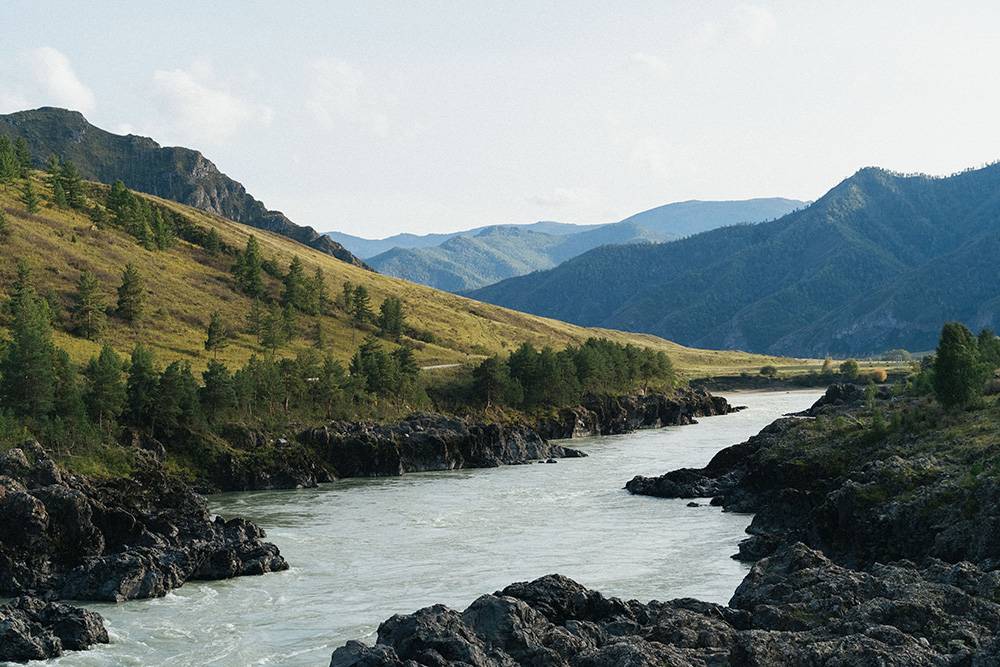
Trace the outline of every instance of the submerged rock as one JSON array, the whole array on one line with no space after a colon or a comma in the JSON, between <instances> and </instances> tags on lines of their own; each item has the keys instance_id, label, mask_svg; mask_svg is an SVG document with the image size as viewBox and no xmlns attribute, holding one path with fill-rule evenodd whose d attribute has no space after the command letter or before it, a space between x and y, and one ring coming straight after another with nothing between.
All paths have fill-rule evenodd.
<instances>
[{"instance_id":1,"label":"submerged rock","mask_svg":"<svg viewBox=\"0 0 1000 667\"><path fill-rule=\"evenodd\" d=\"M547 442L528 426L476 422L437 414L417 414L397 423L356 422L336 421L322 427L304 431L300 436L300 441L318 451L339 477L397 476L409 472L491 467L525 463L532 461L585 456L582 452Z\"/></svg>"},{"instance_id":2,"label":"submerged rock","mask_svg":"<svg viewBox=\"0 0 1000 667\"><path fill-rule=\"evenodd\" d=\"M375 647L352 641L333 652L331 667L413 667L458 664L492 667L520 665L587 666L622 665L634 666L813 665L996 665L1000 610L996 597L1000 576L968 564L950 565L934 561L921 568L906 562L859 571L837 566L817 551L797 543L756 564L727 606L686 599L644 603L608 598L560 575L551 575L480 597L462 613L439 604L386 620L379 628Z\"/></svg>"},{"instance_id":3,"label":"submerged rock","mask_svg":"<svg viewBox=\"0 0 1000 667\"><path fill-rule=\"evenodd\" d=\"M212 517L203 498L151 461L129 479L91 480L60 470L37 443L29 442L0 456L0 540L0 595L32 594L65 599L118 601L159 596L191 579L216 579L288 569L276 546L263 541L264 532L246 520Z\"/></svg>"},{"instance_id":4,"label":"submerged rock","mask_svg":"<svg viewBox=\"0 0 1000 667\"><path fill-rule=\"evenodd\" d=\"M22 596L0 607L0 662L26 662L30 660L41 660L59 656L66 650L82 650L99 643L108 643L109 638L100 615L73 606L52 602L47 602L35 597Z\"/></svg>"}]
</instances>

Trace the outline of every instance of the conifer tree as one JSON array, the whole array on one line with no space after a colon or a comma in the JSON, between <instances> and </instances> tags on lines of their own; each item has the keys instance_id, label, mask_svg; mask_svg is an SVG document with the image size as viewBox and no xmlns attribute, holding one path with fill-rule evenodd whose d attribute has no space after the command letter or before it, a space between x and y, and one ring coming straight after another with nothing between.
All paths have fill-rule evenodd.
<instances>
[{"instance_id":1,"label":"conifer tree","mask_svg":"<svg viewBox=\"0 0 1000 667\"><path fill-rule=\"evenodd\" d=\"M96 340L103 330L106 320L104 302L99 290L99 284L94 274L89 271L84 271L78 278L72 311L73 330L79 335L90 340Z\"/></svg>"},{"instance_id":2,"label":"conifer tree","mask_svg":"<svg viewBox=\"0 0 1000 667\"><path fill-rule=\"evenodd\" d=\"M13 145L7 136L0 134L0 184L6 185L12 182L16 178L20 176L21 169Z\"/></svg>"},{"instance_id":3,"label":"conifer tree","mask_svg":"<svg viewBox=\"0 0 1000 667\"><path fill-rule=\"evenodd\" d=\"M982 361L977 340L965 326L957 322L949 322L943 326L935 356L933 379L934 392L939 402L947 408L958 408L969 404L981 394L989 369Z\"/></svg>"},{"instance_id":4,"label":"conifer tree","mask_svg":"<svg viewBox=\"0 0 1000 667\"><path fill-rule=\"evenodd\" d=\"M65 160L60 167L59 181L63 188L68 206L75 209L82 209L84 206L83 188L82 179L74 163Z\"/></svg>"},{"instance_id":5,"label":"conifer tree","mask_svg":"<svg viewBox=\"0 0 1000 667\"><path fill-rule=\"evenodd\" d=\"M216 255L220 252L222 245L222 240L217 230L214 228L210 228L205 238L203 246L208 253L212 255Z\"/></svg>"},{"instance_id":6,"label":"conifer tree","mask_svg":"<svg viewBox=\"0 0 1000 667\"><path fill-rule=\"evenodd\" d=\"M246 331L252 335L259 336L261 331L266 314L262 306L260 299L256 298L251 302L251 307L246 316L246 322L247 326Z\"/></svg>"},{"instance_id":7,"label":"conifer tree","mask_svg":"<svg viewBox=\"0 0 1000 667\"><path fill-rule=\"evenodd\" d=\"M153 420L153 409L157 399L158 374L155 367L153 353L140 344L135 347L131 355L126 390L125 416L128 424L137 428L151 428Z\"/></svg>"},{"instance_id":8,"label":"conifer tree","mask_svg":"<svg viewBox=\"0 0 1000 667\"><path fill-rule=\"evenodd\" d=\"M324 350L327 344L324 328L321 321L317 320L313 325L311 333L311 338L315 349Z\"/></svg>"},{"instance_id":9,"label":"conifer tree","mask_svg":"<svg viewBox=\"0 0 1000 667\"><path fill-rule=\"evenodd\" d=\"M282 314L275 305L272 305L262 319L260 329L258 336L260 344L273 354L284 343L284 337L282 327Z\"/></svg>"},{"instance_id":10,"label":"conifer tree","mask_svg":"<svg viewBox=\"0 0 1000 667\"><path fill-rule=\"evenodd\" d=\"M281 322L280 320L282 343L284 344L290 342L296 338L298 332L295 311L290 304L286 304L281 311Z\"/></svg>"},{"instance_id":11,"label":"conifer tree","mask_svg":"<svg viewBox=\"0 0 1000 667\"><path fill-rule=\"evenodd\" d=\"M54 394L54 381L53 362L55 350L52 340L51 323L47 303L37 295L30 282L29 272L23 263L19 263L11 304L13 319L10 329L11 339L6 346L0 359L0 394L3 404L19 416L40 419L49 413L53 406Z\"/></svg>"},{"instance_id":12,"label":"conifer tree","mask_svg":"<svg viewBox=\"0 0 1000 667\"><path fill-rule=\"evenodd\" d=\"M347 313L351 312L353 302L354 286L350 281L345 281L342 285L342 290L339 296L339 305L342 310Z\"/></svg>"},{"instance_id":13,"label":"conifer tree","mask_svg":"<svg viewBox=\"0 0 1000 667\"><path fill-rule=\"evenodd\" d=\"M14 148L15 156L17 160L21 178L27 178L32 165L32 158L30 150L26 140L22 137L18 137L14 144Z\"/></svg>"},{"instance_id":14,"label":"conifer tree","mask_svg":"<svg viewBox=\"0 0 1000 667\"><path fill-rule=\"evenodd\" d=\"M46 165L46 183L50 189L54 189L57 183L61 183L61 178L62 172L60 160L55 154L49 156Z\"/></svg>"},{"instance_id":15,"label":"conifer tree","mask_svg":"<svg viewBox=\"0 0 1000 667\"><path fill-rule=\"evenodd\" d=\"M0 208L0 244L5 243L9 239L10 233L10 228L4 211Z\"/></svg>"},{"instance_id":16,"label":"conifer tree","mask_svg":"<svg viewBox=\"0 0 1000 667\"><path fill-rule=\"evenodd\" d=\"M38 212L40 201L33 184L30 178L27 178L23 186L20 198L21 202L25 205L27 212L32 214Z\"/></svg>"},{"instance_id":17,"label":"conifer tree","mask_svg":"<svg viewBox=\"0 0 1000 667\"><path fill-rule=\"evenodd\" d=\"M247 242L244 252L240 254L234 266L233 271L238 287L246 294L259 297L263 294L263 288L262 267L263 263L259 243L252 234Z\"/></svg>"},{"instance_id":18,"label":"conifer tree","mask_svg":"<svg viewBox=\"0 0 1000 667\"><path fill-rule=\"evenodd\" d=\"M402 303L400 299L396 297L388 297L381 303L378 324L381 335L397 340L401 337L404 329L404 315Z\"/></svg>"},{"instance_id":19,"label":"conifer tree","mask_svg":"<svg viewBox=\"0 0 1000 667\"><path fill-rule=\"evenodd\" d=\"M86 410L79 378L76 366L71 361L68 354L64 350L56 349L53 358L53 372L54 380L52 413L60 419L63 423L71 425L82 425L86 417Z\"/></svg>"},{"instance_id":20,"label":"conifer tree","mask_svg":"<svg viewBox=\"0 0 1000 667\"><path fill-rule=\"evenodd\" d=\"M58 208L65 209L69 206L65 191L63 187L62 182L57 180L54 184L52 190L52 204Z\"/></svg>"},{"instance_id":21,"label":"conifer tree","mask_svg":"<svg viewBox=\"0 0 1000 667\"><path fill-rule=\"evenodd\" d=\"M120 225L124 223L124 213L130 206L132 198L132 194L121 180L117 180L111 185L106 203L106 208L116 215L117 221Z\"/></svg>"},{"instance_id":22,"label":"conifer tree","mask_svg":"<svg viewBox=\"0 0 1000 667\"><path fill-rule=\"evenodd\" d=\"M111 425L122 410L126 399L126 387L122 379L122 361L110 346L105 344L97 357L91 358L83 373L87 381L85 400L89 414L99 425L102 429Z\"/></svg>"},{"instance_id":23,"label":"conifer tree","mask_svg":"<svg viewBox=\"0 0 1000 667\"><path fill-rule=\"evenodd\" d=\"M282 297L282 301L283 305L292 307L303 311L307 310L307 285L303 265L300 259L297 256L292 259L287 273L284 278L284 291Z\"/></svg>"},{"instance_id":24,"label":"conifer tree","mask_svg":"<svg viewBox=\"0 0 1000 667\"><path fill-rule=\"evenodd\" d=\"M207 331L207 337L204 344L205 350L215 353L223 349L228 345L229 333L227 328L223 322L219 311L214 311L211 316Z\"/></svg>"},{"instance_id":25,"label":"conifer tree","mask_svg":"<svg viewBox=\"0 0 1000 667\"><path fill-rule=\"evenodd\" d=\"M124 320L134 325L139 323L143 314L145 303L145 292L142 278L134 264L128 262L122 272L121 283L117 290L117 296L116 313Z\"/></svg>"},{"instance_id":26,"label":"conifer tree","mask_svg":"<svg viewBox=\"0 0 1000 667\"><path fill-rule=\"evenodd\" d=\"M198 394L198 384L193 375L189 363L185 361L174 361L166 367L160 375L157 385L157 399L154 405L154 430L167 438L174 438L192 427L200 416Z\"/></svg>"},{"instance_id":27,"label":"conifer tree","mask_svg":"<svg viewBox=\"0 0 1000 667\"><path fill-rule=\"evenodd\" d=\"M171 248L176 242L176 232L172 221L167 220L163 213L160 209L156 209L153 214L151 226L150 225L152 242L156 249L161 250L165 250Z\"/></svg>"},{"instance_id":28,"label":"conifer tree","mask_svg":"<svg viewBox=\"0 0 1000 667\"><path fill-rule=\"evenodd\" d=\"M202 375L203 385L198 392L204 415L209 422L214 423L222 414L236 406L236 393L233 378L226 366L217 360L211 360Z\"/></svg>"},{"instance_id":29,"label":"conifer tree","mask_svg":"<svg viewBox=\"0 0 1000 667\"><path fill-rule=\"evenodd\" d=\"M364 286L358 285L353 290L351 298L351 312L352 320L355 325L360 325L371 320L372 316L369 293Z\"/></svg>"},{"instance_id":30,"label":"conifer tree","mask_svg":"<svg viewBox=\"0 0 1000 667\"><path fill-rule=\"evenodd\" d=\"M316 267L310 286L310 304L309 313L316 315L325 315L329 313L330 307L330 300L326 284L324 273L322 267Z\"/></svg>"},{"instance_id":31,"label":"conifer tree","mask_svg":"<svg viewBox=\"0 0 1000 667\"><path fill-rule=\"evenodd\" d=\"M473 370L473 394L489 408L496 404L519 404L524 397L519 383L511 378L508 363L496 356L491 356L485 360Z\"/></svg>"}]
</instances>

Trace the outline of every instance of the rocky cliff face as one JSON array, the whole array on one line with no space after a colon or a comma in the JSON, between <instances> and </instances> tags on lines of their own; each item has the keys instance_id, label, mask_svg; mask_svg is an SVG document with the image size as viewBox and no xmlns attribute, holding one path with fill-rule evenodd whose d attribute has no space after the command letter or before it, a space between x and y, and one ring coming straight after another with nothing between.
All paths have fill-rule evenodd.
<instances>
[{"instance_id":1,"label":"rocky cliff face","mask_svg":"<svg viewBox=\"0 0 1000 667\"><path fill-rule=\"evenodd\" d=\"M29 442L0 456L0 578L0 596L30 594L64 599L118 601L161 596L189 580L226 578L288 569L274 544L263 542L264 531L242 519L212 518L203 499L152 463L131 478L106 481L88 480L59 469L38 444Z\"/></svg>"},{"instance_id":2,"label":"rocky cliff face","mask_svg":"<svg viewBox=\"0 0 1000 667\"><path fill-rule=\"evenodd\" d=\"M653 428L694 423L696 417L728 414L741 408L731 406L725 398L712 395L703 390L682 389L672 394L652 393L622 396L587 396L579 406L561 409L554 415L540 419L537 426L539 433L547 439L560 439L594 435L610 435L626 433L643 428Z\"/></svg>"},{"instance_id":3,"label":"rocky cliff face","mask_svg":"<svg viewBox=\"0 0 1000 667\"><path fill-rule=\"evenodd\" d=\"M249 194L243 185L224 174L198 151L181 147L162 147L152 139L133 135L115 135L92 125L78 112L48 107L0 116L0 132L13 137L25 137L37 166L42 168L50 155L58 155L75 162L84 178L110 183L120 179L130 188L185 204L261 229L288 237L352 264L365 267L363 262L338 243L309 227L296 225L279 211L268 210L263 203Z\"/></svg>"},{"instance_id":4,"label":"rocky cliff face","mask_svg":"<svg viewBox=\"0 0 1000 667\"><path fill-rule=\"evenodd\" d=\"M325 426L304 431L299 437L302 442L316 451L321 458L333 468L337 477L395 476L410 472L488 467L528 463L532 461L583 456L581 452L547 442L527 426L491 424L434 414L417 414L395 424L384 425L373 422L333 422Z\"/></svg>"}]
</instances>

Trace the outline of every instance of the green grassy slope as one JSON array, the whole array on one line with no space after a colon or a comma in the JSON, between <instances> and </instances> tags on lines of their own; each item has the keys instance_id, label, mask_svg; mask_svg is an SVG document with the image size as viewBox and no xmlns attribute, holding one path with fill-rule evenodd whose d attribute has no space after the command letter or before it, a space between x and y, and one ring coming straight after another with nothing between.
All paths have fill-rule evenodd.
<instances>
[{"instance_id":1,"label":"green grassy slope","mask_svg":"<svg viewBox=\"0 0 1000 667\"><path fill-rule=\"evenodd\" d=\"M211 256L201 248L182 241L167 251L147 251L125 232L111 226L98 229L85 214L44 205L36 215L28 215L18 197L18 185L0 189L0 206L6 211L10 233L0 255L0 284L5 292L14 276L16 260L23 259L30 265L40 293L52 292L65 310L69 306L77 277L86 269L99 277L108 304L112 306L122 267L130 261L138 265L149 291L145 323L137 330L112 317L103 338L121 352L128 352L139 339L150 346L162 362L184 358L200 370L212 356L202 349L211 312L218 311L236 333L234 341L218 357L231 366L241 365L251 354L264 352L254 337L242 331L251 301L235 290L230 273L232 256ZM411 325L434 336L434 343L412 342L421 365L460 364L476 361L486 355L511 351L524 341L560 348L596 335L666 351L683 374L690 376L729 374L770 364L791 368L801 368L801 362L736 352L705 351L686 348L654 336L584 328L475 301L362 269L279 235L252 228L177 203L149 197L163 205L182 213L198 226L216 229L226 244L242 249L251 233L259 239L266 258L273 259L283 270L295 255L301 259L309 276L317 266L323 268L331 296L336 296L345 280L368 287L375 307L388 295L402 298ZM341 312L320 318L333 353L346 362L366 333L355 331ZM69 351L75 361L82 362L98 351L99 343L75 337L57 324L57 343ZM40 173L32 176L38 192L47 200L49 194ZM312 344L301 337L282 351L289 354ZM280 294L280 282L268 276L266 285L273 296ZM302 316L298 325L304 332L314 320ZM105 186L91 186L102 192Z\"/></svg>"}]
</instances>

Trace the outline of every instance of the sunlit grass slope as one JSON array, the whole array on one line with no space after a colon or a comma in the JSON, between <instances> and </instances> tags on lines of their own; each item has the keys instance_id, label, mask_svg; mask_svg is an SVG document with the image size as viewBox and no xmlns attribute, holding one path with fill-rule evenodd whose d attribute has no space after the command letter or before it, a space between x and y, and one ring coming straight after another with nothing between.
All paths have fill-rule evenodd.
<instances>
[{"instance_id":1,"label":"sunlit grass slope","mask_svg":"<svg viewBox=\"0 0 1000 667\"><path fill-rule=\"evenodd\" d=\"M108 224L99 230L85 213L51 207L42 174L33 174L33 181L44 202L37 213L29 216L20 200L18 184L0 188L0 204L6 212L11 235L0 249L0 289L8 290L18 259L24 259L33 270L34 281L40 293L53 292L65 320L79 274L86 269L94 272L101 282L108 306L113 304L122 269L128 261L138 265L148 292L145 321L136 329L111 316L103 339L124 354L139 340L152 347L161 363L186 358L199 370L213 357L202 348L210 315L217 310L234 333L234 339L217 357L231 366L242 364L252 354L264 354L255 337L245 332L245 320L252 301L235 289L230 272L234 257L223 254L212 256L201 248L181 240L168 251L148 251L125 232ZM472 362L488 354L509 352L525 341L560 348L595 335L667 351L677 368L689 377L735 373L768 364L795 369L805 368L802 361L735 352L689 349L654 336L585 328L489 305L352 266L286 238L152 196L151 200L180 212L202 228L215 228L226 244L242 249L251 233L259 240L266 258L272 259L284 270L294 255L300 257L310 277L317 266L323 269L331 298L337 297L345 280L368 287L375 310L385 297L393 295L403 299L409 325L433 335L433 343L409 341L417 346L416 357L423 366ZM346 361L366 333L354 330L344 313L337 311L320 319L331 352ZM84 361L99 350L99 343L76 337L57 322L57 341L77 361ZM280 352L288 355L311 345L305 334ZM269 294L280 295L280 281L266 276ZM303 335L317 319L300 316L298 325Z\"/></svg>"}]
</instances>

